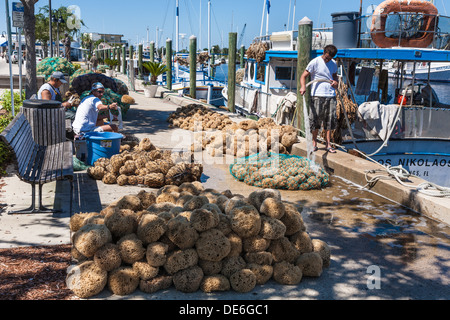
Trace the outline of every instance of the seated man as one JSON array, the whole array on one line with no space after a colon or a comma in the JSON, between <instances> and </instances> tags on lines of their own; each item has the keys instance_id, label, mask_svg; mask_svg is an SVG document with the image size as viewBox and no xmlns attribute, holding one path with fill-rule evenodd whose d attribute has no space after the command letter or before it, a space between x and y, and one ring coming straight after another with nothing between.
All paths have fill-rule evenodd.
<instances>
[{"instance_id":1,"label":"seated man","mask_svg":"<svg viewBox=\"0 0 450 320\"><path fill-rule=\"evenodd\" d=\"M118 132L118 127L113 124L104 125L102 117L99 117L99 112L103 110L118 109L117 102L110 105L103 105L100 99L104 93L105 89L101 83L98 82L93 84L90 95L83 99L77 110L72 126L75 134L91 132Z\"/></svg>"}]
</instances>

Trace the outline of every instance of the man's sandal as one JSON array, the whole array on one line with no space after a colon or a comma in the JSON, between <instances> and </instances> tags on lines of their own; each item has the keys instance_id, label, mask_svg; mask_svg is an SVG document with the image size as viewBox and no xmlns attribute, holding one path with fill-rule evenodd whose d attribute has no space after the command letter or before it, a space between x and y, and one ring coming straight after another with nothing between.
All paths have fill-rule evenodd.
<instances>
[{"instance_id":1,"label":"man's sandal","mask_svg":"<svg viewBox=\"0 0 450 320\"><path fill-rule=\"evenodd\" d=\"M334 148L330 147L328 149L327 147L327 152L332 153L336 153L336 150Z\"/></svg>"}]
</instances>

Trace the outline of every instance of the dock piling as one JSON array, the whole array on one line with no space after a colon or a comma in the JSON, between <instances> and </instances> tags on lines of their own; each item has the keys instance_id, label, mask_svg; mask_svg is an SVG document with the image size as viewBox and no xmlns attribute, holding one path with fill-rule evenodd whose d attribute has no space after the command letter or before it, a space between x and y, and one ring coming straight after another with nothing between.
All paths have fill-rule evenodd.
<instances>
[{"instance_id":1,"label":"dock piling","mask_svg":"<svg viewBox=\"0 0 450 320\"><path fill-rule=\"evenodd\" d=\"M194 99L196 99L196 59L197 43L197 39L193 34L190 38L189 55L190 81L190 96Z\"/></svg>"},{"instance_id":2,"label":"dock piling","mask_svg":"<svg viewBox=\"0 0 450 320\"><path fill-rule=\"evenodd\" d=\"M305 17L298 23L298 45L297 74L297 108L296 112L297 122L297 128L304 132L305 130L309 130L309 128L305 128L304 122L305 123L303 108L309 108L303 105L303 98L300 93L301 84L300 83L300 78L311 58L312 42L312 32L313 22L309 18ZM308 89L305 94L305 101L310 101L310 90Z\"/></svg>"},{"instance_id":3,"label":"dock piling","mask_svg":"<svg viewBox=\"0 0 450 320\"><path fill-rule=\"evenodd\" d=\"M235 112L235 93L236 71L236 54L237 32L229 32L229 39L228 62L228 110L233 113Z\"/></svg>"},{"instance_id":4,"label":"dock piling","mask_svg":"<svg viewBox=\"0 0 450 320\"><path fill-rule=\"evenodd\" d=\"M171 39L167 39L166 42L166 63L168 70L166 78L166 81L167 89L171 91L172 89L172 41Z\"/></svg>"}]
</instances>

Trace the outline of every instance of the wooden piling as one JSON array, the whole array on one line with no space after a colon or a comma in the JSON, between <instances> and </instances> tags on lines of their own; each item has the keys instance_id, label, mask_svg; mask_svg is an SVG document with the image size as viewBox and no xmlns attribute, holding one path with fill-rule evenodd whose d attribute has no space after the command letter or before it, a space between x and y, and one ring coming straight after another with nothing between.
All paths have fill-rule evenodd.
<instances>
[{"instance_id":1,"label":"wooden piling","mask_svg":"<svg viewBox=\"0 0 450 320\"><path fill-rule=\"evenodd\" d=\"M228 110L233 113L235 112L235 93L236 71L236 53L237 33L232 31L229 35L228 63Z\"/></svg>"},{"instance_id":2,"label":"wooden piling","mask_svg":"<svg viewBox=\"0 0 450 320\"><path fill-rule=\"evenodd\" d=\"M311 60L312 38L312 30L313 22L305 16L298 24L298 47L297 74L297 108L296 112L297 118L297 128L304 132L311 129L305 128L304 113L303 108L308 108L308 103L310 100L310 92L309 87L304 95L306 103L306 106L303 105L303 97L300 93L301 84L300 81L301 76L310 60ZM307 84L309 81L307 79Z\"/></svg>"},{"instance_id":3,"label":"wooden piling","mask_svg":"<svg viewBox=\"0 0 450 320\"><path fill-rule=\"evenodd\" d=\"M126 48L124 45L122 48L122 54L121 52L122 58L122 73L125 74L126 74Z\"/></svg>"},{"instance_id":4,"label":"wooden piling","mask_svg":"<svg viewBox=\"0 0 450 320\"><path fill-rule=\"evenodd\" d=\"M245 47L243 44L240 48L240 68L244 68L244 59L245 51Z\"/></svg>"},{"instance_id":5,"label":"wooden piling","mask_svg":"<svg viewBox=\"0 0 450 320\"><path fill-rule=\"evenodd\" d=\"M193 34L190 38L189 55L189 59L190 81L190 96L194 99L196 99L196 59L197 43L197 39Z\"/></svg>"},{"instance_id":6,"label":"wooden piling","mask_svg":"<svg viewBox=\"0 0 450 320\"><path fill-rule=\"evenodd\" d=\"M150 61L153 62L154 62L155 50L155 43L156 42L152 41L151 40L149 48L150 52Z\"/></svg>"},{"instance_id":7,"label":"wooden piling","mask_svg":"<svg viewBox=\"0 0 450 320\"><path fill-rule=\"evenodd\" d=\"M171 39L167 39L166 42L166 63L168 70L166 78L166 83L167 89L171 91L172 89L172 41Z\"/></svg>"},{"instance_id":8,"label":"wooden piling","mask_svg":"<svg viewBox=\"0 0 450 320\"><path fill-rule=\"evenodd\" d=\"M143 44L139 44L138 49L138 79L142 80L143 78L143 65L142 67L143 61Z\"/></svg>"}]
</instances>

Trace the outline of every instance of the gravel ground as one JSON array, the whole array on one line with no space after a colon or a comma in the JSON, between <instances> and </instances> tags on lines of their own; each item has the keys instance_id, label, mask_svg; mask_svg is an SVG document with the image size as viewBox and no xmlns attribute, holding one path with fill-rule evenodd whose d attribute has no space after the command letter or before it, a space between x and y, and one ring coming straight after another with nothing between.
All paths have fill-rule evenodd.
<instances>
[{"instance_id":1,"label":"gravel ground","mask_svg":"<svg viewBox=\"0 0 450 320\"><path fill-rule=\"evenodd\" d=\"M0 249L0 300L74 300L78 299L65 285L66 270L71 261L71 244L59 245L32 247L22 247L7 249Z\"/></svg>"}]
</instances>

